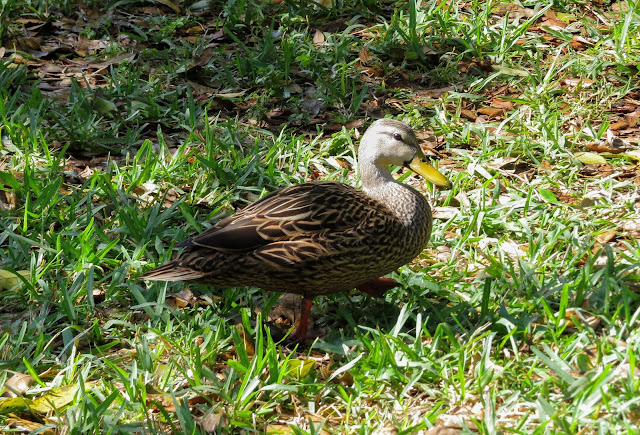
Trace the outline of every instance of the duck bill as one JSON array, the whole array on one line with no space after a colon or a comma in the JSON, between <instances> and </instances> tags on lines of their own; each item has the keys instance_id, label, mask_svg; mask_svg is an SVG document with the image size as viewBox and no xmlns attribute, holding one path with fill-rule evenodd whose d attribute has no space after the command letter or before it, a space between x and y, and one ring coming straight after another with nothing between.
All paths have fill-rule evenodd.
<instances>
[{"instance_id":1,"label":"duck bill","mask_svg":"<svg viewBox=\"0 0 640 435\"><path fill-rule=\"evenodd\" d=\"M408 164L407 162L406 166L423 177L431 183L437 186L445 188L451 188L451 182L441 173L428 162L424 154L420 150Z\"/></svg>"}]
</instances>

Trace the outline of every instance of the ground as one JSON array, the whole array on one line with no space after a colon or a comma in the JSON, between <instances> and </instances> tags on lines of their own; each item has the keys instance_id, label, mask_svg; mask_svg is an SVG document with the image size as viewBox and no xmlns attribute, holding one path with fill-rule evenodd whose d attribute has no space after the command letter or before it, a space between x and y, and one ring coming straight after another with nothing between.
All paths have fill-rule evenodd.
<instances>
[{"instance_id":1,"label":"ground","mask_svg":"<svg viewBox=\"0 0 640 435\"><path fill-rule=\"evenodd\" d=\"M639 108L640 15L634 2L409 2L183 1L6 1L0 7L0 427L0 431L55 433L429 433L637 433L640 416L640 319ZM318 339L297 347L278 341L291 325L294 301L276 306L278 296L253 288L216 289L183 283L145 283L135 277L176 255L175 244L278 187L319 179L359 184L355 156L359 137L373 119L387 116L407 122L415 129L426 152L453 183L451 190L437 190L400 168L393 169L399 178L423 191L435 208L432 243L417 260L391 276L401 284L378 299L356 292L317 298L313 312Z\"/></svg>"}]
</instances>

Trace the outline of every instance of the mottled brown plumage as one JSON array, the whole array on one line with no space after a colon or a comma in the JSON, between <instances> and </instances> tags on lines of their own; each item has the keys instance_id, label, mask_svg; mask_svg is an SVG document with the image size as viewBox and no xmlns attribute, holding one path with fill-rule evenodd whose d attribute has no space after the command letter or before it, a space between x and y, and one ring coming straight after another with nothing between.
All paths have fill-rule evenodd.
<instances>
[{"instance_id":1,"label":"mottled brown plumage","mask_svg":"<svg viewBox=\"0 0 640 435\"><path fill-rule=\"evenodd\" d=\"M415 259L428 243L431 231L431 212L426 199L414 189L394 180L388 168L390 164L409 166L437 185L449 186L447 179L426 163L414 133L408 126L398 121L383 119L373 123L362 138L358 158L363 190L337 182L314 182L285 188L272 193L233 215L221 220L209 229L181 245L187 247L178 258L143 275L142 279L169 281L194 281L219 287L252 286L274 291L301 294L304 298L301 320L294 334L298 339L305 339L307 332L306 320L311 306L310 301L315 296L350 290L356 287L373 294L378 294L391 287L389 280L376 283L376 279Z\"/></svg>"}]
</instances>

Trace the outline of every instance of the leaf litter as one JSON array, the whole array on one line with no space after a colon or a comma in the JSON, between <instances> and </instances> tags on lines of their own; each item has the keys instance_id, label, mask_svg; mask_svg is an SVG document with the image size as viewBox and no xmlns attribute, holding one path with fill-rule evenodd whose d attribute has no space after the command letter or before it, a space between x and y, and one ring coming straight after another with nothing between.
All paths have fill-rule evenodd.
<instances>
[{"instance_id":1,"label":"leaf litter","mask_svg":"<svg viewBox=\"0 0 640 435\"><path fill-rule=\"evenodd\" d=\"M109 38L95 39L83 36L110 20L129 30L142 29L148 37L155 29L147 22L146 17L181 13L181 6L169 0L162 0L159 7L135 9L126 13L110 11L106 16L80 2L81 16L76 20L61 16L49 20L19 19L11 23L24 29L26 35L4 43L1 57L26 68L41 80L39 84L42 93L64 105L70 103L72 84L94 91L111 86L110 72L115 67L142 61L139 55L125 51L112 55ZM640 111L637 93L629 93L609 110L610 119L593 120L586 130L578 123L580 137L575 137L575 159L583 166L578 175L585 178L614 178L620 180L631 180L638 185L637 155L640 135L636 126ZM411 71L387 69L374 51L364 45L354 53L358 59L356 68L364 82L372 85L389 84L403 91L404 97L388 91L366 92L358 116L402 113L409 104L417 104L420 108L431 107L461 88L454 86L429 87L428 80ZM238 41L231 41L220 28L208 34L200 25L180 29L171 36L177 40L194 41L196 37L207 39L210 44L177 73L186 75L167 86L167 90L189 83L197 103L207 102L224 117L254 117L250 111L262 97L254 95L255 88L220 88L212 81L197 76L215 64L215 48L222 43L229 44L226 53L240 50ZM295 71L296 82L286 86L288 97L273 97L266 100L263 117L246 121L257 125L278 128L290 121L292 126L303 125L293 119L299 112L287 106L287 98L304 95L300 108L313 116L313 123L325 123L326 132L357 127L361 120L344 121L336 108L323 100L322 90L301 71ZM473 149L479 146L483 131L496 131L495 124L505 120L513 111L522 108L525 96L507 87L487 87L481 92L482 101L465 97L445 107L454 119L459 116L471 121L472 132L467 147ZM560 47L563 53L586 50L597 43L587 35L577 15L548 10L534 21L529 30L546 43ZM537 177L537 167L524 156L501 156L470 171L492 181L494 171L506 178L529 183ZM464 403L439 416L437 424L458 429L463 425L474 430L473 421L485 418L480 402ZM67 183L81 185L93 177L96 169L104 170L106 158L98 157L84 161L74 156L66 160ZM481 76L489 70L505 76L527 78L532 74L528 70L492 64L489 60L460 61L459 72ZM638 220L624 220L619 227L596 235L596 248L637 237ZM91 107L103 118L126 118L125 102L120 98L105 97L95 91ZM577 97L591 95L596 82L588 78L569 76L559 81L557 89ZM482 250L492 243L514 260L526 256L528 246L507 239L486 237L477 246ZM508 14L509 21L533 19L540 11L513 4L502 4L492 11L498 21ZM33 400L37 411L63 408L68 402L73 386ZM130 31L120 31L114 39L134 53L155 48L162 42L131 37ZM290 366L301 378L315 371L327 379L333 375L316 366L316 360L292 360ZM576 206L574 194L544 189L541 195L548 202ZM167 298L169 305L182 309L198 304L197 298L187 291ZM315 50L325 49L334 31L315 29L312 44ZM211 431L224 426L226 413L221 411L201 417ZM458 206L436 207L436 219L450 221L460 215ZM583 14L609 27L613 18L588 7ZM246 353L255 355L252 339L241 326L241 333ZM588 130L596 129L607 124L605 136L586 138ZM158 393L161 406L173 413L176 409L163 393ZM405 62L411 57L406 47L401 45L394 55ZM146 139L155 140L155 129L143 130L136 143ZM574 311L567 319L572 327L579 326L580 311ZM178 196L174 190L165 200L164 207L172 207ZM7 209L16 208L16 200L5 195L3 203ZM341 385L349 387L354 381L347 370ZM281 317L286 317L285 325L296 323L285 308ZM320 421L316 416L302 411L296 415ZM448 141L444 135L435 139L440 147ZM593 328L600 326L589 318L582 322ZM611 159L627 158L629 163L623 166ZM614 3L611 8L614 13L625 4ZM452 151L442 150L442 157L452 157ZM517 42L525 46L530 42L523 38ZM326 357L322 354L313 353L320 361ZM154 66L149 66L149 74L155 74ZM618 244L620 250L627 249L624 244ZM451 166L461 165L450 159ZM208 19L206 12L199 16Z\"/></svg>"}]
</instances>

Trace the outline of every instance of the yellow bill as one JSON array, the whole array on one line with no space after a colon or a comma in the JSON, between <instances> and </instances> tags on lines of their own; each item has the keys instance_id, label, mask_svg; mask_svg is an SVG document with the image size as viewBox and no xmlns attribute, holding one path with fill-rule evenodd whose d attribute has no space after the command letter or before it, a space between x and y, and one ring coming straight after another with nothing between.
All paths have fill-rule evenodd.
<instances>
[{"instance_id":1,"label":"yellow bill","mask_svg":"<svg viewBox=\"0 0 640 435\"><path fill-rule=\"evenodd\" d=\"M407 165L409 168L423 177L431 183L437 186L447 188L451 188L451 182L441 173L428 162L426 157L420 149L411 161Z\"/></svg>"}]
</instances>

